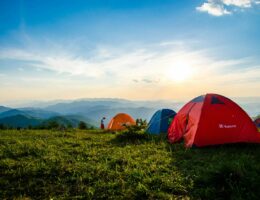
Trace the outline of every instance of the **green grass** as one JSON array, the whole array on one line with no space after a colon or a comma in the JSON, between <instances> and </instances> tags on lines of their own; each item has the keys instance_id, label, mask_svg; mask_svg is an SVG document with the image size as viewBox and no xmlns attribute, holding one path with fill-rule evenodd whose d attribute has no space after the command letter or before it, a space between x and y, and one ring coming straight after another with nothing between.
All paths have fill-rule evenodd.
<instances>
[{"instance_id":1,"label":"green grass","mask_svg":"<svg viewBox=\"0 0 260 200\"><path fill-rule=\"evenodd\" d=\"M185 149L182 144L169 145L164 138L148 137L133 140L110 133L101 133L97 131L76 131L64 132L41 130L23 131L8 130L0 132L0 199L177 199L260 199L260 145L247 145L243 144L203 148Z\"/></svg>"}]
</instances>

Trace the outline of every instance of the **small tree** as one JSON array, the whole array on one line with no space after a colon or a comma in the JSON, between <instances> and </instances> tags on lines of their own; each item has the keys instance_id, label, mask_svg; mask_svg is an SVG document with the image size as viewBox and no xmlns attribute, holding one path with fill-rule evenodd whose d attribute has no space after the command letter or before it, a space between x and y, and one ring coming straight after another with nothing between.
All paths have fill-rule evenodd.
<instances>
[{"instance_id":1,"label":"small tree","mask_svg":"<svg viewBox=\"0 0 260 200\"><path fill-rule=\"evenodd\" d=\"M73 127L71 123L67 124L67 129L72 129Z\"/></svg>"},{"instance_id":2,"label":"small tree","mask_svg":"<svg viewBox=\"0 0 260 200\"><path fill-rule=\"evenodd\" d=\"M147 121L140 118L141 119L136 119L136 126L140 127L141 129L145 129L147 126Z\"/></svg>"},{"instance_id":3,"label":"small tree","mask_svg":"<svg viewBox=\"0 0 260 200\"><path fill-rule=\"evenodd\" d=\"M6 126L4 124L0 124L0 130L2 130L6 129Z\"/></svg>"},{"instance_id":4,"label":"small tree","mask_svg":"<svg viewBox=\"0 0 260 200\"><path fill-rule=\"evenodd\" d=\"M87 124L85 122L81 121L80 121L78 125L78 128L82 130L85 129L87 129Z\"/></svg>"},{"instance_id":5,"label":"small tree","mask_svg":"<svg viewBox=\"0 0 260 200\"><path fill-rule=\"evenodd\" d=\"M51 121L47 124L47 128L50 129L58 129L60 125L57 121Z\"/></svg>"}]
</instances>

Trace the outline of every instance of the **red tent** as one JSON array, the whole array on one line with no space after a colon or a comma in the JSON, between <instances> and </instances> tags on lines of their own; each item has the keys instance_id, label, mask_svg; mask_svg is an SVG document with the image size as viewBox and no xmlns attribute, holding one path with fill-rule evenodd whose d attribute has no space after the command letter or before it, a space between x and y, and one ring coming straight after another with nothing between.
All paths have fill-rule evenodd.
<instances>
[{"instance_id":1,"label":"red tent","mask_svg":"<svg viewBox=\"0 0 260 200\"><path fill-rule=\"evenodd\" d=\"M231 100L223 96L215 94L205 94L207 95L200 96L192 100L184 106L182 108L177 114L170 126L168 130L168 138L171 143L176 142L184 138L186 147L199 146L197 147L203 146L220 144L244 142L253 143L260 143L260 134L257 130L256 127L251 119L244 110Z\"/></svg>"}]
</instances>

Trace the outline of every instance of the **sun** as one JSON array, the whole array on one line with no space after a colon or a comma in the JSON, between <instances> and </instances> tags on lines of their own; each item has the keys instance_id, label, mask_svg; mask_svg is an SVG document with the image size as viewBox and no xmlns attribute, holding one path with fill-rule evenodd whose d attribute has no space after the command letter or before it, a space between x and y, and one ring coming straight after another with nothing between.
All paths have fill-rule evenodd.
<instances>
[{"instance_id":1,"label":"sun","mask_svg":"<svg viewBox=\"0 0 260 200\"><path fill-rule=\"evenodd\" d=\"M177 62L171 67L169 67L169 68L166 73L167 73L167 76L170 80L178 82L182 82L189 79L191 76L193 72L192 71L191 65L187 62Z\"/></svg>"}]
</instances>

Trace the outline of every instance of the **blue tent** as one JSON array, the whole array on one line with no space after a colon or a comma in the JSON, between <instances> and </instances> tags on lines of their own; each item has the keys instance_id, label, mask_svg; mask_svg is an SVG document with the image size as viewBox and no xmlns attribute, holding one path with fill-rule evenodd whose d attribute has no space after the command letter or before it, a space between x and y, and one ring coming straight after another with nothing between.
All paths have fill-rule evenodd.
<instances>
[{"instance_id":1,"label":"blue tent","mask_svg":"<svg viewBox=\"0 0 260 200\"><path fill-rule=\"evenodd\" d=\"M168 128L169 126L176 114L177 113L172 110L168 109L160 109L162 110L158 110L152 117L149 123L148 124L147 133L154 134L167 133Z\"/></svg>"}]
</instances>

